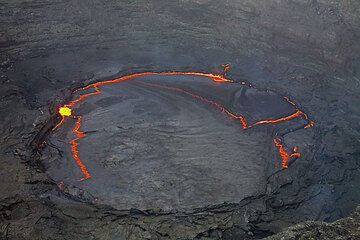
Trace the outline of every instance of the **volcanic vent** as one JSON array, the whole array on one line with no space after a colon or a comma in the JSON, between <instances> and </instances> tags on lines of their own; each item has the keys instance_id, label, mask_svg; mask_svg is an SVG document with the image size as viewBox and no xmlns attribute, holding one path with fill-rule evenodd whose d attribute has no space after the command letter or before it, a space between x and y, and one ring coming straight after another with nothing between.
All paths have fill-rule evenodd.
<instances>
[{"instance_id":1,"label":"volcanic vent","mask_svg":"<svg viewBox=\"0 0 360 240\"><path fill-rule=\"evenodd\" d=\"M286 134L312 127L314 123L304 111L291 99L269 91L261 91L244 82L238 83L223 75L195 72L143 72L124 76L113 80L96 82L75 91L73 100L59 108L59 122L54 128L47 154L52 154L51 161L45 161L49 173L56 180L70 186L74 186L86 192L94 202L109 205L118 209L159 209L163 211L183 210L190 211L196 208L228 202L238 202L246 197L263 193L265 186L265 179L269 174L267 166L273 165L274 172L287 168L301 156L301 150L295 145L286 144Z\"/></svg>"}]
</instances>

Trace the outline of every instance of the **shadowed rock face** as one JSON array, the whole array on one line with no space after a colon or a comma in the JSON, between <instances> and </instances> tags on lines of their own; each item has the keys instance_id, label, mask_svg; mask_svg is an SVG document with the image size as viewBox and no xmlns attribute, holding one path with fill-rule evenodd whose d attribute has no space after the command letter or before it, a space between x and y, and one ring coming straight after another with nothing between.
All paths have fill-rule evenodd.
<instances>
[{"instance_id":1,"label":"shadowed rock face","mask_svg":"<svg viewBox=\"0 0 360 240\"><path fill-rule=\"evenodd\" d=\"M1 83L0 148L0 224L1 238L8 239L221 239L256 239L276 233L286 226L309 220L332 221L347 216L360 203L359 172L359 68L360 6L358 1L287 1L283 0L203 1L26 1L14 0L0 2L0 79ZM232 67L227 76L239 84L244 81L257 87L246 90L246 99L240 101L242 94L232 85L213 86L212 82L199 78L146 78L113 86L102 86L104 93L88 99L75 109L84 119L81 130L89 132L80 141L80 153L94 177L83 182L78 181L81 174L71 157L68 144L74 124L67 120L56 132L50 131L58 121L56 108L77 97L72 90L89 83L141 71L163 71L170 70L220 73L222 63L230 63ZM270 117L277 117L291 110L278 99L289 95L316 123L311 130L287 131L303 123L293 122L242 131L240 126L212 107L181 94L141 85L147 82L183 88L215 99L233 110L237 109L253 122ZM289 147L297 146L302 156L286 170L280 171L278 153L272 142L274 133L287 132L284 140ZM109 139L117 145L108 148ZM162 168L162 175L153 173ZM178 192L170 186L176 184ZM111 123L101 124L101 119ZM323 228L315 224L312 228Z\"/></svg>"}]
</instances>

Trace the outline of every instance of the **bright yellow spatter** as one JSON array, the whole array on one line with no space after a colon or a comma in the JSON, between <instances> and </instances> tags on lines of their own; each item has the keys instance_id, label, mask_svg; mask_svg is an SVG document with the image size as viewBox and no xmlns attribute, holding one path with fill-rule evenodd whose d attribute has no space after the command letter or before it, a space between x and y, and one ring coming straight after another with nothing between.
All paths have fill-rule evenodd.
<instances>
[{"instance_id":1,"label":"bright yellow spatter","mask_svg":"<svg viewBox=\"0 0 360 240\"><path fill-rule=\"evenodd\" d=\"M64 117L66 117L71 116L72 112L72 110L70 108L66 107L60 107L59 110L59 114Z\"/></svg>"}]
</instances>

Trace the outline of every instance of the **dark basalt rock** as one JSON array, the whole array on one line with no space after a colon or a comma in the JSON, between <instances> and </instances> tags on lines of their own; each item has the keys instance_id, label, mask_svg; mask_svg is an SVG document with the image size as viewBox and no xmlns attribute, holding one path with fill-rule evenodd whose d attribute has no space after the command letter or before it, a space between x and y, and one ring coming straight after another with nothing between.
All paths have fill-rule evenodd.
<instances>
[{"instance_id":1,"label":"dark basalt rock","mask_svg":"<svg viewBox=\"0 0 360 240\"><path fill-rule=\"evenodd\" d=\"M249 88L241 98L233 96L245 86L238 83L219 83L205 77L181 75L156 75L136 77L124 82L99 86L101 93L87 98L72 107L73 116L81 116L81 131L87 135L77 141L77 149L80 160L91 174L91 179L84 181L78 181L82 177L81 168L77 165L70 147L72 139L77 138L73 131L77 119L68 118L48 137L51 144L43 154L42 161L53 179L82 189L92 195L97 204L109 205L117 209L128 209L135 208L143 210L158 209L162 212L185 211L223 203L236 203L247 197L265 194L266 177L258 177L266 175L268 165L273 165L276 170L281 170L281 157L274 151L273 136L269 132L275 128L272 124L249 127L256 122L268 119L279 119L295 112L294 107L280 96L272 92ZM249 129L243 129L240 119L233 119L216 107L215 103L226 108L233 113L245 116ZM279 129L284 125L304 125L304 118L299 117L276 124ZM88 90L83 93L77 91L76 95L80 96L92 91Z\"/></svg>"},{"instance_id":2,"label":"dark basalt rock","mask_svg":"<svg viewBox=\"0 0 360 240\"><path fill-rule=\"evenodd\" d=\"M350 216L336 221L331 223L319 222L308 222L297 224L284 230L284 231L280 233L264 239L268 240L272 240L281 239L285 240L298 239L319 239L323 240L342 239L360 239L360 208L358 207Z\"/></svg>"},{"instance_id":3,"label":"dark basalt rock","mask_svg":"<svg viewBox=\"0 0 360 240\"><path fill-rule=\"evenodd\" d=\"M3 0L0 4L0 110L0 239L259 239L275 234L294 224L300 224L270 238L275 239L313 238L318 239L358 238L358 211L349 217L360 201L359 163L360 71L360 1L337 1L304 0L294 1L281 0L203 1L95 1ZM101 81L115 75L124 75L134 72L171 70L221 73L224 62L233 66L227 74L229 78L255 86L259 91L275 93L279 96L290 96L316 123L310 131L287 131L286 126L257 130L264 141L280 130L287 133L284 140L290 146L298 146L302 155L288 169L280 171L274 160L277 153L271 144L261 150L268 153L261 175L256 176L262 184L253 184L254 191L227 202L217 201L197 205L190 211L165 211L161 208L149 207L117 208L107 203L95 201L97 195L53 176L55 156L67 155L52 139L51 130L58 120L55 109L73 98L73 90L95 81ZM83 114L91 114L95 108L107 108L124 99L110 98L84 108ZM231 96L242 99L241 90ZM134 114L140 114L144 106L137 109ZM244 90L246 95L254 94L249 90ZM231 107L243 107L234 103ZM214 199L222 199L212 193Z\"/></svg>"}]
</instances>

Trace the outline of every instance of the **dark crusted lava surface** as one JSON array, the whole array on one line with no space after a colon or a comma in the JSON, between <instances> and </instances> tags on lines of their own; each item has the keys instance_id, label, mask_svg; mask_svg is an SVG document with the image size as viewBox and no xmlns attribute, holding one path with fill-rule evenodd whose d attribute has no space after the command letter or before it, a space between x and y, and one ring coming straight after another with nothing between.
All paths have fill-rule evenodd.
<instances>
[{"instance_id":1,"label":"dark crusted lava surface","mask_svg":"<svg viewBox=\"0 0 360 240\"><path fill-rule=\"evenodd\" d=\"M355 210L360 202L360 144L360 2L356 0L305 0L177 1L53 0L0 0L0 109L0 239L258 239L266 237L270 239L359 239L359 213ZM253 84L256 88L251 94L267 93L274 96L289 96L315 123L314 128L290 132L286 137L287 145L299 147L302 156L287 169L280 170L277 152L271 142L278 126L268 126L244 131L217 111L182 95L158 90L151 91L140 83L159 81L163 79L137 79L137 83L124 82L122 87L104 87L104 94L83 102L84 130L90 131L80 144L80 151L99 158L88 162L89 168L98 169L92 178L79 183L78 173L65 144L72 126L64 124L56 131L51 131L59 120L57 108L75 98L74 90L91 83L143 71L184 71L221 73L224 62L232 65L227 77L238 83ZM209 90L212 82L197 86L192 84L190 90L215 98L222 87ZM206 79L176 77L171 86L190 87L183 81L200 82ZM268 100L270 107L285 113L287 109ZM155 164L145 168L138 159ZM153 172L164 167L163 176ZM110 137L115 147L107 148ZM119 113L127 111L132 114L124 116ZM99 128L100 120L108 122ZM150 136L141 139L143 131ZM141 115L147 122L137 121ZM117 108L119 115L110 114Z\"/></svg>"}]
</instances>

